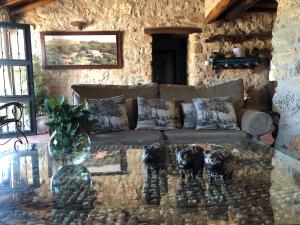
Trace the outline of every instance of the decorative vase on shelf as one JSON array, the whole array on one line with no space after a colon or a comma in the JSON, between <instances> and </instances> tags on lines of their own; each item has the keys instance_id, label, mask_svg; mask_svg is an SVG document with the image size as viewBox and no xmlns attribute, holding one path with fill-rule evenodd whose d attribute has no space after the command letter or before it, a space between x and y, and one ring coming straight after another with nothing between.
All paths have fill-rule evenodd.
<instances>
[{"instance_id":1,"label":"decorative vase on shelf","mask_svg":"<svg viewBox=\"0 0 300 225\"><path fill-rule=\"evenodd\" d=\"M77 165L81 163L89 156L91 145L90 139L87 133L85 132L81 132L76 135L73 139L69 136L71 135L65 134L65 135L60 132L55 131L52 135L49 144L49 151L52 158L60 164L63 165Z\"/></svg>"},{"instance_id":2,"label":"decorative vase on shelf","mask_svg":"<svg viewBox=\"0 0 300 225\"><path fill-rule=\"evenodd\" d=\"M49 120L47 124L50 130L56 131L52 135L49 144L49 148L50 154L54 160L63 165L79 164L85 160L89 154L91 143L88 134L88 132L92 131L97 121L90 118L90 111L86 109L83 104L77 105L70 105L65 97L62 97L59 102L54 98L46 99L44 104L45 110L49 116Z\"/></svg>"}]
</instances>

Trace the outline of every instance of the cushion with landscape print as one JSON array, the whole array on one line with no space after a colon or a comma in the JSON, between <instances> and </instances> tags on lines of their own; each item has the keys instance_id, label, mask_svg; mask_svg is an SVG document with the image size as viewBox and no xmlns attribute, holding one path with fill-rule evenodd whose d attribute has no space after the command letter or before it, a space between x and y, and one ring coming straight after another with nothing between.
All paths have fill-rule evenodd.
<instances>
[{"instance_id":1,"label":"cushion with landscape print","mask_svg":"<svg viewBox=\"0 0 300 225\"><path fill-rule=\"evenodd\" d=\"M138 102L138 120L136 129L139 130L143 129L160 130L167 130L174 129L176 128L175 117L175 102L170 100L158 99L147 99L140 97L137 98Z\"/></svg>"},{"instance_id":2,"label":"cushion with landscape print","mask_svg":"<svg viewBox=\"0 0 300 225\"><path fill-rule=\"evenodd\" d=\"M193 104L194 103L181 103L183 114L183 128L196 128L197 124L197 112Z\"/></svg>"},{"instance_id":3,"label":"cushion with landscape print","mask_svg":"<svg viewBox=\"0 0 300 225\"><path fill-rule=\"evenodd\" d=\"M230 99L222 98L197 98L193 99L193 103L197 112L197 120L198 118L196 130L207 129L231 129L238 130L236 122L236 116L233 104Z\"/></svg>"},{"instance_id":4,"label":"cushion with landscape print","mask_svg":"<svg viewBox=\"0 0 300 225\"><path fill-rule=\"evenodd\" d=\"M116 97L100 99L99 100L95 99L86 99L87 108L91 111L91 115L92 119L98 120L94 132L97 133L101 133L110 131L114 131L127 130L129 129L127 113L124 96L116 96Z\"/></svg>"}]
</instances>

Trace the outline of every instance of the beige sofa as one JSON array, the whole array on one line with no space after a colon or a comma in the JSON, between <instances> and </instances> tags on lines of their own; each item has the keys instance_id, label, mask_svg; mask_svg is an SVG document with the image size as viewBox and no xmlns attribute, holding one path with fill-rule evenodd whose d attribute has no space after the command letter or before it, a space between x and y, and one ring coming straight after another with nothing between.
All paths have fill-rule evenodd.
<instances>
[{"instance_id":1,"label":"beige sofa","mask_svg":"<svg viewBox=\"0 0 300 225\"><path fill-rule=\"evenodd\" d=\"M87 98L98 99L122 95L126 95L126 104L130 130L126 131L103 133L91 136L92 141L97 141L102 144L111 144L140 145L149 144L160 141L172 144L187 143L220 142L246 139L248 134L255 135L262 135L269 132L273 127L272 119L268 114L254 111L249 111L244 108L244 88L242 79L206 88L199 88L192 86L158 84L140 85L110 85L88 84L76 84L71 86L74 91L74 103L77 104ZM185 102L192 102L192 99L198 97L220 97L229 96L233 97L239 126L241 126L241 130L205 130L197 131L194 129L178 129L165 131L147 130L134 130L137 122L137 96L148 98L159 98L176 100L176 104L180 111L180 103ZM259 125L254 122L259 118ZM248 116L243 118L243 114Z\"/></svg>"}]
</instances>

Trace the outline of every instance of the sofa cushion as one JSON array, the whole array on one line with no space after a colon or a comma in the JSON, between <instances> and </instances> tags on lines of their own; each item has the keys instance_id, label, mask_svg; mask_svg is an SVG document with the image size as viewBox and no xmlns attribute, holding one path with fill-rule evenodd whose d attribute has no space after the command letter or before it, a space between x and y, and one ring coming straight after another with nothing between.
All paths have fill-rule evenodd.
<instances>
[{"instance_id":1,"label":"sofa cushion","mask_svg":"<svg viewBox=\"0 0 300 225\"><path fill-rule=\"evenodd\" d=\"M221 84L217 84L217 85L205 88L200 88L196 89L196 97L206 98L217 97L226 97L224 96L232 97L233 99L234 106L236 110L243 107L244 105L244 86L243 81L244 80L241 79L237 80L231 81Z\"/></svg>"},{"instance_id":2,"label":"sofa cushion","mask_svg":"<svg viewBox=\"0 0 300 225\"><path fill-rule=\"evenodd\" d=\"M86 99L86 104L87 108L91 111L91 115L92 119L96 119L98 121L95 128L95 133L98 133L112 131L127 130L129 129L127 112L125 102L124 96L117 96L115 97L99 99Z\"/></svg>"},{"instance_id":3,"label":"sofa cushion","mask_svg":"<svg viewBox=\"0 0 300 225\"><path fill-rule=\"evenodd\" d=\"M181 105L182 102L192 103L192 99L196 97L196 93L195 88L194 86L179 85L167 84L160 84L159 87L159 95L161 99L175 100L176 114L175 118L176 122L176 126L177 128L181 128L183 124L183 113Z\"/></svg>"},{"instance_id":4,"label":"sofa cushion","mask_svg":"<svg viewBox=\"0 0 300 225\"><path fill-rule=\"evenodd\" d=\"M160 133L159 131L147 130L129 130L127 131L123 131L113 132L103 133L89 136L93 145L95 141L97 144L110 145L145 145L152 144L156 142L159 142L160 138Z\"/></svg>"},{"instance_id":5,"label":"sofa cushion","mask_svg":"<svg viewBox=\"0 0 300 225\"><path fill-rule=\"evenodd\" d=\"M194 129L176 129L178 130L174 130L164 131L164 134L168 140L169 145L170 144L182 144L191 143L189 144L197 143L214 142L212 143L219 142L228 142L241 140L246 138L247 134L243 131L237 130L201 130L197 131Z\"/></svg>"},{"instance_id":6,"label":"sofa cushion","mask_svg":"<svg viewBox=\"0 0 300 225\"><path fill-rule=\"evenodd\" d=\"M175 99L180 102L191 102L191 99L199 97L207 98L214 97L222 97L226 96L233 97L234 103L236 109L240 108L244 106L244 84L242 78L237 80L231 81L225 83L219 84L209 87L205 87L189 86L181 85L159 84L159 94L160 98L169 99Z\"/></svg>"},{"instance_id":7,"label":"sofa cushion","mask_svg":"<svg viewBox=\"0 0 300 225\"><path fill-rule=\"evenodd\" d=\"M219 97L225 97L223 96L233 97L233 102L236 111L244 106L244 88L243 79L238 79L240 80L235 80L209 87L186 86L184 85L162 84L159 85L159 94L160 98L172 100L177 100L175 101L176 107L176 111L180 113L180 118L183 118L183 114L181 106L181 103L191 103L193 98L204 97L202 98Z\"/></svg>"},{"instance_id":8,"label":"sofa cushion","mask_svg":"<svg viewBox=\"0 0 300 225\"><path fill-rule=\"evenodd\" d=\"M236 117L235 110L231 101L227 99L221 98L197 98L193 99L193 103L197 112L197 125L196 130L207 129L227 129L225 130L231 129L238 130Z\"/></svg>"},{"instance_id":9,"label":"sofa cushion","mask_svg":"<svg viewBox=\"0 0 300 225\"><path fill-rule=\"evenodd\" d=\"M136 128L137 122L138 113L137 110L137 99L135 98L130 98L126 99L126 106L128 119L129 125L129 129L133 130L134 129Z\"/></svg>"},{"instance_id":10,"label":"sofa cushion","mask_svg":"<svg viewBox=\"0 0 300 225\"><path fill-rule=\"evenodd\" d=\"M182 103L181 106L182 106L183 116L183 128L193 128L195 129L197 125L197 112L193 104L194 103Z\"/></svg>"},{"instance_id":11,"label":"sofa cushion","mask_svg":"<svg viewBox=\"0 0 300 225\"><path fill-rule=\"evenodd\" d=\"M74 104L77 104L81 101L83 101L88 98L96 99L113 97L121 95L125 95L126 101L126 105L129 123L129 129L135 129L137 122L137 102L136 97L139 96L147 98L158 98L159 96L158 92L159 92L157 84L137 85L112 85L90 84L76 84L71 86L74 91Z\"/></svg>"},{"instance_id":12,"label":"sofa cushion","mask_svg":"<svg viewBox=\"0 0 300 225\"><path fill-rule=\"evenodd\" d=\"M140 97L138 97L138 120L136 129L139 130L143 129L158 130L165 130L174 129L176 128L175 117L175 102L173 101L162 99L147 99Z\"/></svg>"},{"instance_id":13,"label":"sofa cushion","mask_svg":"<svg viewBox=\"0 0 300 225\"><path fill-rule=\"evenodd\" d=\"M272 117L268 114L264 112L261 112L253 110L247 110L243 115L241 121L241 128L246 132L252 135L257 137L258 136L266 134L274 130L274 125Z\"/></svg>"}]
</instances>

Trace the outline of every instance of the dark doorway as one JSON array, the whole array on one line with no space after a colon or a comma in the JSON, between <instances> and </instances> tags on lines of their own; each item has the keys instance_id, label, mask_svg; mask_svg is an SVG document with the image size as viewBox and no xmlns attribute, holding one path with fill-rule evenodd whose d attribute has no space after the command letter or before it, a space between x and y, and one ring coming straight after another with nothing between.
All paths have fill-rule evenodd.
<instances>
[{"instance_id":1,"label":"dark doorway","mask_svg":"<svg viewBox=\"0 0 300 225\"><path fill-rule=\"evenodd\" d=\"M153 62L152 66L153 70L153 82L161 84L177 84L186 85L187 83L186 67L187 63L187 37L178 36L170 35L153 35L153 43L152 52Z\"/></svg>"}]
</instances>

